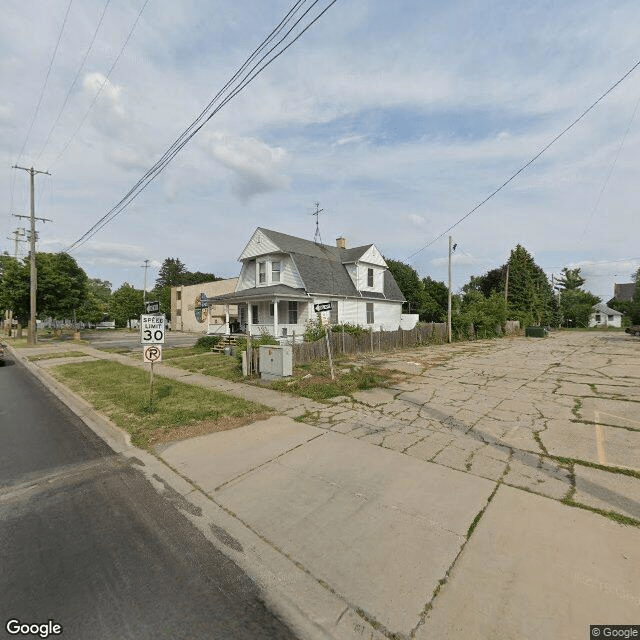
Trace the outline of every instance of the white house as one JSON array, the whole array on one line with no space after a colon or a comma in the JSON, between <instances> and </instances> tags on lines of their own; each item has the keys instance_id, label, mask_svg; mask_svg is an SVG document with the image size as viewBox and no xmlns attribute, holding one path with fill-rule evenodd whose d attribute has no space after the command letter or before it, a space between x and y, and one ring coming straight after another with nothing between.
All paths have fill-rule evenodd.
<instances>
[{"instance_id":1,"label":"white house","mask_svg":"<svg viewBox=\"0 0 640 640\"><path fill-rule=\"evenodd\" d=\"M604 303L599 303L592 306L593 312L590 317L589 324L590 327L599 326L606 326L621 327L622 319L622 313L616 310L610 308Z\"/></svg>"},{"instance_id":2,"label":"white house","mask_svg":"<svg viewBox=\"0 0 640 640\"><path fill-rule=\"evenodd\" d=\"M345 238L338 238L335 246L321 244L259 227L254 233L239 258L242 267L235 292L210 298L209 304L237 305L239 328L241 332L256 335L267 333L278 338L303 335L309 320L317 319L314 304L331 302L331 310L323 314L323 320L336 324L348 323L375 330L396 330L400 325L404 298L381 253L373 244L347 249ZM230 333L228 310L224 333Z\"/></svg>"}]
</instances>

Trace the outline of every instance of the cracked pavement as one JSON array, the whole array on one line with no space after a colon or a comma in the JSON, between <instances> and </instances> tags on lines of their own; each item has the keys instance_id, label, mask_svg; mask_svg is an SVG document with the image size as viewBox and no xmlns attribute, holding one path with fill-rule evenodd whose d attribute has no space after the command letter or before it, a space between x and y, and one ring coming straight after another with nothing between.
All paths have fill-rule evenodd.
<instances>
[{"instance_id":1,"label":"cracked pavement","mask_svg":"<svg viewBox=\"0 0 640 640\"><path fill-rule=\"evenodd\" d=\"M488 341L457 346L457 354L435 367L439 351L446 353L446 346L412 350L386 357L382 365L407 371L403 364L422 365L422 372L391 388L357 392L353 397L304 418L309 423L407 455L556 499L564 499L640 520L640 342L622 333L566 332L539 339ZM595 473L588 465L598 465L600 479L612 473L622 495L606 490L576 491L576 476L582 478ZM620 469L636 471L636 477L617 474ZM600 482L612 484L612 478Z\"/></svg>"}]
</instances>

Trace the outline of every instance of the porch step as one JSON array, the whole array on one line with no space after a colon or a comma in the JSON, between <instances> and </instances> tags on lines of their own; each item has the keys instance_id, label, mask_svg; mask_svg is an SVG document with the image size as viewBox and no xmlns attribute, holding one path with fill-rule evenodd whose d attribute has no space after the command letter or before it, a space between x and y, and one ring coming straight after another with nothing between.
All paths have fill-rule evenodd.
<instances>
[{"instance_id":1,"label":"porch step","mask_svg":"<svg viewBox=\"0 0 640 640\"><path fill-rule=\"evenodd\" d=\"M218 344L212 347L211 351L217 353L224 353L225 348L230 347L235 347L237 342L236 337L224 337Z\"/></svg>"}]
</instances>

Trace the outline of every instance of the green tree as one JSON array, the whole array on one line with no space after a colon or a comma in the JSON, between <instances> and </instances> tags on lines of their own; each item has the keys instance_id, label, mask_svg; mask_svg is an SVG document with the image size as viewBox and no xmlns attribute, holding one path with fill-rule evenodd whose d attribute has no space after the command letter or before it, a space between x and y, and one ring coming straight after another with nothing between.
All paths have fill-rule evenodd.
<instances>
[{"instance_id":1,"label":"green tree","mask_svg":"<svg viewBox=\"0 0 640 640\"><path fill-rule=\"evenodd\" d=\"M184 275L180 284L185 285L193 285L202 283L207 282L211 282L221 280L222 278L216 276L212 273L206 273L198 271L195 272L187 271Z\"/></svg>"},{"instance_id":2,"label":"green tree","mask_svg":"<svg viewBox=\"0 0 640 640\"><path fill-rule=\"evenodd\" d=\"M389 259L385 259L389 269L406 300L403 306L403 311L414 313L420 313L424 300L424 292L423 285L417 272L410 266L400 261Z\"/></svg>"},{"instance_id":3,"label":"green tree","mask_svg":"<svg viewBox=\"0 0 640 640\"><path fill-rule=\"evenodd\" d=\"M143 292L141 289L136 289L130 284L125 282L120 288L113 292L110 309L110 315L115 321L117 326L122 327L127 326L129 320L138 318L144 313Z\"/></svg>"},{"instance_id":4,"label":"green tree","mask_svg":"<svg viewBox=\"0 0 640 640\"><path fill-rule=\"evenodd\" d=\"M586 282L585 278L581 276L580 272L581 268L569 269L565 266L562 270L562 275L557 280L560 287L564 290L568 290L579 289Z\"/></svg>"},{"instance_id":5,"label":"green tree","mask_svg":"<svg viewBox=\"0 0 640 640\"><path fill-rule=\"evenodd\" d=\"M85 301L88 295L87 274L68 253L44 253L38 252L36 256L37 279L36 302L37 315L41 318L50 317L60 320L73 318L73 314ZM1 281L3 307L13 309L15 317L23 324L28 321L30 313L30 270L29 259L5 261Z\"/></svg>"},{"instance_id":6,"label":"green tree","mask_svg":"<svg viewBox=\"0 0 640 640\"><path fill-rule=\"evenodd\" d=\"M504 291L506 276L506 264L491 270L481 276L472 276L469 283L463 286L463 291L467 292L471 290L480 291L487 299L495 291Z\"/></svg>"},{"instance_id":7,"label":"green tree","mask_svg":"<svg viewBox=\"0 0 640 640\"><path fill-rule=\"evenodd\" d=\"M177 258L166 258L163 262L155 283L155 288L160 289L166 286L176 286L184 284L183 280L187 272L186 266Z\"/></svg>"},{"instance_id":8,"label":"green tree","mask_svg":"<svg viewBox=\"0 0 640 640\"><path fill-rule=\"evenodd\" d=\"M532 256L520 244L510 253L509 264L509 274L507 314L509 319L518 320L522 326L534 324L551 324L553 320L553 292L550 284L544 272L534 261Z\"/></svg>"},{"instance_id":9,"label":"green tree","mask_svg":"<svg viewBox=\"0 0 640 640\"><path fill-rule=\"evenodd\" d=\"M448 287L442 282L436 281L427 276L422 279L423 291L423 301L420 313L420 320L427 322L445 322L447 318L448 300Z\"/></svg>"},{"instance_id":10,"label":"green tree","mask_svg":"<svg viewBox=\"0 0 640 640\"><path fill-rule=\"evenodd\" d=\"M631 324L640 324L640 267L636 272L634 277L636 285L634 296L632 302L630 306L629 312Z\"/></svg>"},{"instance_id":11,"label":"green tree","mask_svg":"<svg viewBox=\"0 0 640 640\"><path fill-rule=\"evenodd\" d=\"M564 325L572 327L587 327L593 310L593 305L600 302L600 298L579 288L569 289L562 292L560 304L560 310Z\"/></svg>"}]
</instances>

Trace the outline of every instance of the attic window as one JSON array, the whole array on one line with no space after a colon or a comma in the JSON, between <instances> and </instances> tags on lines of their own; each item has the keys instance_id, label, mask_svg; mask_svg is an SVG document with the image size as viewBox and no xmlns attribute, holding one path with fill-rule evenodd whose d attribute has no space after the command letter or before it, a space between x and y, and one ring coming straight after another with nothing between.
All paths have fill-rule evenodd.
<instances>
[{"instance_id":1,"label":"attic window","mask_svg":"<svg viewBox=\"0 0 640 640\"><path fill-rule=\"evenodd\" d=\"M265 262L259 262L258 264L259 278L259 283L265 283L266 281L266 267Z\"/></svg>"},{"instance_id":2,"label":"attic window","mask_svg":"<svg viewBox=\"0 0 640 640\"><path fill-rule=\"evenodd\" d=\"M272 282L280 282L280 261L273 261L272 264L272 279L271 277Z\"/></svg>"},{"instance_id":3,"label":"attic window","mask_svg":"<svg viewBox=\"0 0 640 640\"><path fill-rule=\"evenodd\" d=\"M368 268L367 273L367 286L369 287L373 287L374 285L374 272L373 268Z\"/></svg>"}]
</instances>

